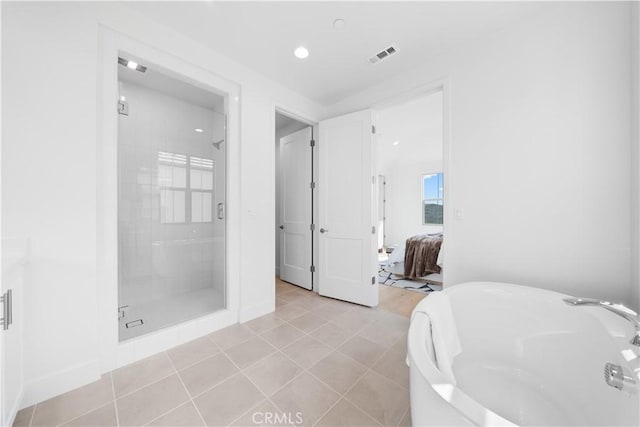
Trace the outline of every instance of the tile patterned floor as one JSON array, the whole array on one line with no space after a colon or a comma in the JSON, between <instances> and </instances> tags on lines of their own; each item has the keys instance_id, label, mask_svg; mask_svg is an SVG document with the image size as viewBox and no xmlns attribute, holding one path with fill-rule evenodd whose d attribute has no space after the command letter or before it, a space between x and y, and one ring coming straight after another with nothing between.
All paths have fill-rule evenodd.
<instances>
[{"instance_id":1,"label":"tile patterned floor","mask_svg":"<svg viewBox=\"0 0 640 427\"><path fill-rule=\"evenodd\" d=\"M277 306L276 312L240 325L235 325L104 375L99 381L20 411L13 426L207 426L303 425L313 426L411 426L409 406L409 375L404 360L409 319L382 309L371 309L322 297L278 280L276 287ZM411 301L401 304L405 312L415 304Z\"/></svg>"}]
</instances>

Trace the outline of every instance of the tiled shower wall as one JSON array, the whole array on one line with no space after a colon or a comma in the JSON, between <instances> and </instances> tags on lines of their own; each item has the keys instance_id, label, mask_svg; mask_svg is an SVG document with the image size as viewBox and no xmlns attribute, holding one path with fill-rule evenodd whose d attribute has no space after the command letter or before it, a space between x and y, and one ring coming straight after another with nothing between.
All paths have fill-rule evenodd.
<instances>
[{"instance_id":1,"label":"tiled shower wall","mask_svg":"<svg viewBox=\"0 0 640 427\"><path fill-rule=\"evenodd\" d=\"M217 218L217 205L225 201L225 141L216 149L212 143L225 138L224 115L214 111L130 82L120 81L120 97L124 96L129 108L128 115L119 115L118 155L119 225L119 305L129 305L207 288L224 291L225 243L225 221Z\"/></svg>"}]
</instances>

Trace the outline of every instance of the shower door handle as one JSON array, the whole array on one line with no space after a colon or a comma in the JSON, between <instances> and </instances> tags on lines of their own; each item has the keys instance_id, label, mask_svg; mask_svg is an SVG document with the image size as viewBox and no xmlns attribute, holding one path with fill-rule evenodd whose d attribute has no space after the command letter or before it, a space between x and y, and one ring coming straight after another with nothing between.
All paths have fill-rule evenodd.
<instances>
[{"instance_id":1,"label":"shower door handle","mask_svg":"<svg viewBox=\"0 0 640 427\"><path fill-rule=\"evenodd\" d=\"M217 206L217 216L219 220L225 219L224 218L224 203L218 203Z\"/></svg>"}]
</instances>

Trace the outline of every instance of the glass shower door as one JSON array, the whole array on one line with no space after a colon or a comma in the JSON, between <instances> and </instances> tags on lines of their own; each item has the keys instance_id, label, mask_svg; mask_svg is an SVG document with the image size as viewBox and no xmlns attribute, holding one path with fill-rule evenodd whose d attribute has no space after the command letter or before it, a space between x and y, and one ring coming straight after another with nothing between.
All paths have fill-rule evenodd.
<instances>
[{"instance_id":1,"label":"glass shower door","mask_svg":"<svg viewBox=\"0 0 640 427\"><path fill-rule=\"evenodd\" d=\"M148 81L140 84L127 69L119 71L121 102L127 102L126 114L119 114L118 156L119 216L119 341L146 334L212 313L225 307L225 229L225 196L226 156L225 115L215 107L225 103L216 95L191 86L182 92L175 90L187 84L178 81L169 92L166 81L154 88ZM172 79L155 72L154 79ZM205 92L193 97L194 89ZM206 97L211 97L211 101L203 102Z\"/></svg>"}]
</instances>

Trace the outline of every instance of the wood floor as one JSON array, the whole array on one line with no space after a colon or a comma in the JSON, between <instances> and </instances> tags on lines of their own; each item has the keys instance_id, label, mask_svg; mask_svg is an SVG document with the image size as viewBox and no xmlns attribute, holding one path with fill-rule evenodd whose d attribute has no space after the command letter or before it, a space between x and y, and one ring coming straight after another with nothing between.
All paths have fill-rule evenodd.
<instances>
[{"instance_id":1,"label":"wood floor","mask_svg":"<svg viewBox=\"0 0 640 427\"><path fill-rule=\"evenodd\" d=\"M422 293L383 285L378 285L379 291L379 304L377 309L401 315L406 317L410 317L412 310L426 295ZM279 277L276 277L276 286L288 285L287 283L282 281Z\"/></svg>"},{"instance_id":2,"label":"wood floor","mask_svg":"<svg viewBox=\"0 0 640 427\"><path fill-rule=\"evenodd\" d=\"M423 293L382 285L378 285L379 289L379 304L378 308L382 310L398 314L403 316L410 317L413 308L424 298L429 295Z\"/></svg>"}]
</instances>

